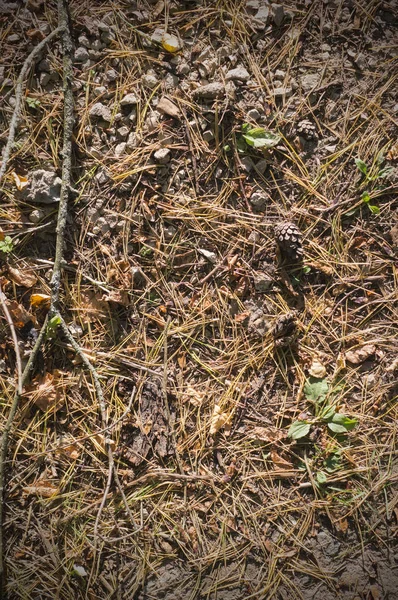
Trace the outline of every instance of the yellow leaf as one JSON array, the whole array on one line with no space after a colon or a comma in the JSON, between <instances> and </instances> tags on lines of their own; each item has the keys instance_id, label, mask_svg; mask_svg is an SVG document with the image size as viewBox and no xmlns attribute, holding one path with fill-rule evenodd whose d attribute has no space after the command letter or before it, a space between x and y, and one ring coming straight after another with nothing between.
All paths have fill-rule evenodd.
<instances>
[{"instance_id":1,"label":"yellow leaf","mask_svg":"<svg viewBox=\"0 0 398 600\"><path fill-rule=\"evenodd\" d=\"M165 34L163 37L161 44L164 50L168 51L166 52L174 53L181 49L181 46L179 41L177 37L173 35L169 34Z\"/></svg>"},{"instance_id":2,"label":"yellow leaf","mask_svg":"<svg viewBox=\"0 0 398 600\"><path fill-rule=\"evenodd\" d=\"M30 302L32 307L37 308L49 308L50 304L51 298L49 295L37 293L38 294L32 294L30 298Z\"/></svg>"},{"instance_id":3,"label":"yellow leaf","mask_svg":"<svg viewBox=\"0 0 398 600\"><path fill-rule=\"evenodd\" d=\"M15 184L18 190L21 191L29 184L29 180L26 177L18 175L14 170L11 174L13 176Z\"/></svg>"},{"instance_id":4,"label":"yellow leaf","mask_svg":"<svg viewBox=\"0 0 398 600\"><path fill-rule=\"evenodd\" d=\"M211 419L210 430L210 434L213 435L217 433L220 429L228 423L230 416L226 412L222 412L222 410L220 406L216 404L214 408L213 413Z\"/></svg>"}]
</instances>

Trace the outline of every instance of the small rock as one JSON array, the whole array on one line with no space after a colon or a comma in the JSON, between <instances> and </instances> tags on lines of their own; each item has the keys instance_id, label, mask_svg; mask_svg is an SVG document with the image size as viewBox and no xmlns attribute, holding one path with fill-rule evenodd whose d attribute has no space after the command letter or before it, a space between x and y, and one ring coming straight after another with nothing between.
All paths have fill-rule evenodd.
<instances>
[{"instance_id":1,"label":"small rock","mask_svg":"<svg viewBox=\"0 0 398 600\"><path fill-rule=\"evenodd\" d=\"M131 269L132 281L133 287L143 287L146 283L146 278L142 270L138 267L132 267Z\"/></svg>"},{"instance_id":2,"label":"small rock","mask_svg":"<svg viewBox=\"0 0 398 600\"><path fill-rule=\"evenodd\" d=\"M164 236L167 241L171 241L177 232L177 228L172 225L168 225L164 230Z\"/></svg>"},{"instance_id":3,"label":"small rock","mask_svg":"<svg viewBox=\"0 0 398 600\"><path fill-rule=\"evenodd\" d=\"M274 97L277 98L290 97L292 94L292 87L284 87L280 86L282 87L275 88L273 92Z\"/></svg>"},{"instance_id":4,"label":"small rock","mask_svg":"<svg viewBox=\"0 0 398 600\"><path fill-rule=\"evenodd\" d=\"M150 133L156 130L156 129L159 125L159 121L160 113L157 111L152 111L150 115L146 118L145 125L147 129Z\"/></svg>"},{"instance_id":5,"label":"small rock","mask_svg":"<svg viewBox=\"0 0 398 600\"><path fill-rule=\"evenodd\" d=\"M246 82L250 79L250 75L249 73L244 67L240 66L227 72L226 75L226 80L239 81Z\"/></svg>"},{"instance_id":6,"label":"small rock","mask_svg":"<svg viewBox=\"0 0 398 600\"><path fill-rule=\"evenodd\" d=\"M363 53L359 53L355 60L355 64L357 68L361 71L365 70L367 67L367 61L365 56Z\"/></svg>"},{"instance_id":7,"label":"small rock","mask_svg":"<svg viewBox=\"0 0 398 600\"><path fill-rule=\"evenodd\" d=\"M35 224L39 222L45 217L45 213L43 210L39 209L34 209L29 215L29 219L32 223L36 223Z\"/></svg>"},{"instance_id":8,"label":"small rock","mask_svg":"<svg viewBox=\"0 0 398 600\"><path fill-rule=\"evenodd\" d=\"M213 252L209 251L205 249L198 249L198 252L203 256L210 262L214 265L217 261L217 255Z\"/></svg>"},{"instance_id":9,"label":"small rock","mask_svg":"<svg viewBox=\"0 0 398 600\"><path fill-rule=\"evenodd\" d=\"M253 170L254 164L253 166L253 162L250 157L246 156L240 159L240 164L242 168L245 172L249 173Z\"/></svg>"},{"instance_id":10,"label":"small rock","mask_svg":"<svg viewBox=\"0 0 398 600\"><path fill-rule=\"evenodd\" d=\"M131 132L128 137L126 145L126 149L128 150L132 150L137 147L138 143L137 135L135 132Z\"/></svg>"},{"instance_id":11,"label":"small rock","mask_svg":"<svg viewBox=\"0 0 398 600\"><path fill-rule=\"evenodd\" d=\"M170 161L171 155L170 157L171 153L170 149L166 148L161 148L154 153L154 157L156 161L160 164L166 164Z\"/></svg>"},{"instance_id":12,"label":"small rock","mask_svg":"<svg viewBox=\"0 0 398 600\"><path fill-rule=\"evenodd\" d=\"M260 30L264 30L268 22L270 15L270 11L269 6L265 5L260 7L254 17L254 22L253 24L256 29Z\"/></svg>"},{"instance_id":13,"label":"small rock","mask_svg":"<svg viewBox=\"0 0 398 600\"><path fill-rule=\"evenodd\" d=\"M267 199L265 195L259 192L253 192L250 198L250 202L252 205L254 210L259 211L265 210Z\"/></svg>"},{"instance_id":14,"label":"small rock","mask_svg":"<svg viewBox=\"0 0 398 600\"><path fill-rule=\"evenodd\" d=\"M169 73L164 77L163 82L164 86L166 90L173 90L178 87L179 83L179 78L175 75L171 73Z\"/></svg>"},{"instance_id":15,"label":"small rock","mask_svg":"<svg viewBox=\"0 0 398 600\"><path fill-rule=\"evenodd\" d=\"M108 89L104 86L97 86L99 87L95 87L93 91L94 95L98 97L99 96L106 94L107 90Z\"/></svg>"},{"instance_id":16,"label":"small rock","mask_svg":"<svg viewBox=\"0 0 398 600\"><path fill-rule=\"evenodd\" d=\"M46 59L44 59L39 62L37 67L39 71L43 72L48 72L51 70L51 66L48 60Z\"/></svg>"},{"instance_id":17,"label":"small rock","mask_svg":"<svg viewBox=\"0 0 398 600\"><path fill-rule=\"evenodd\" d=\"M189 65L187 62L183 61L178 65L178 66L176 70L177 74L180 75L187 75L190 71L191 70Z\"/></svg>"},{"instance_id":18,"label":"small rock","mask_svg":"<svg viewBox=\"0 0 398 600\"><path fill-rule=\"evenodd\" d=\"M123 127L118 128L116 133L119 140L124 140L129 134L130 129L126 126L121 126Z\"/></svg>"},{"instance_id":19,"label":"small rock","mask_svg":"<svg viewBox=\"0 0 398 600\"><path fill-rule=\"evenodd\" d=\"M36 170L29 177L30 182L23 192L27 202L48 204L52 203L59 202L60 198L61 185L62 181L54 172L43 170Z\"/></svg>"},{"instance_id":20,"label":"small rock","mask_svg":"<svg viewBox=\"0 0 398 600\"><path fill-rule=\"evenodd\" d=\"M162 97L159 101L157 107L156 107L160 112L168 115L174 118L179 118L180 116L180 111L178 107L171 101L167 98L166 97Z\"/></svg>"},{"instance_id":21,"label":"small rock","mask_svg":"<svg viewBox=\"0 0 398 600\"><path fill-rule=\"evenodd\" d=\"M100 169L96 174L94 178L98 184L102 185L107 182L110 178L108 174L105 170L106 169Z\"/></svg>"},{"instance_id":22,"label":"small rock","mask_svg":"<svg viewBox=\"0 0 398 600\"><path fill-rule=\"evenodd\" d=\"M110 69L106 71L104 75L105 80L110 83L117 80L119 76L118 72L114 69Z\"/></svg>"},{"instance_id":23,"label":"small rock","mask_svg":"<svg viewBox=\"0 0 398 600\"><path fill-rule=\"evenodd\" d=\"M109 227L108 220L104 217L99 217L97 221L96 222L96 227L94 227L93 232L95 233L99 233L99 232L103 233L103 234L108 232L110 229L110 225Z\"/></svg>"},{"instance_id":24,"label":"small rock","mask_svg":"<svg viewBox=\"0 0 398 600\"><path fill-rule=\"evenodd\" d=\"M147 73L142 76L142 84L150 89L154 89L158 84L159 83L157 78L155 74L153 73Z\"/></svg>"},{"instance_id":25,"label":"small rock","mask_svg":"<svg viewBox=\"0 0 398 600\"><path fill-rule=\"evenodd\" d=\"M74 56L75 62L79 63L83 63L89 60L89 54L86 48L82 46L78 48L77 48Z\"/></svg>"},{"instance_id":26,"label":"small rock","mask_svg":"<svg viewBox=\"0 0 398 600\"><path fill-rule=\"evenodd\" d=\"M285 79L286 73L284 70L281 70L279 69L275 71L274 78L277 80L283 81Z\"/></svg>"},{"instance_id":27,"label":"small rock","mask_svg":"<svg viewBox=\"0 0 398 600\"><path fill-rule=\"evenodd\" d=\"M203 138L206 142L210 142L214 140L214 135L213 131L209 130L207 130L203 132Z\"/></svg>"},{"instance_id":28,"label":"small rock","mask_svg":"<svg viewBox=\"0 0 398 600\"><path fill-rule=\"evenodd\" d=\"M125 96L124 96L120 102L120 105L123 106L129 106L138 104L139 101L137 97L134 93L130 93Z\"/></svg>"},{"instance_id":29,"label":"small rock","mask_svg":"<svg viewBox=\"0 0 398 600\"><path fill-rule=\"evenodd\" d=\"M91 108L89 112L89 115L93 117L97 117L109 122L110 122L112 118L112 114L110 108L105 105L99 102L94 104Z\"/></svg>"},{"instance_id":30,"label":"small rock","mask_svg":"<svg viewBox=\"0 0 398 600\"><path fill-rule=\"evenodd\" d=\"M126 142L122 142L118 144L117 145L115 148L115 156L120 157L125 151L127 145Z\"/></svg>"},{"instance_id":31,"label":"small rock","mask_svg":"<svg viewBox=\"0 0 398 600\"><path fill-rule=\"evenodd\" d=\"M254 272L253 276L255 288L257 292L261 293L265 293L269 291L272 286L273 282L272 277L266 273L258 271L259 272Z\"/></svg>"},{"instance_id":32,"label":"small rock","mask_svg":"<svg viewBox=\"0 0 398 600\"><path fill-rule=\"evenodd\" d=\"M284 9L283 5L276 4L272 4L272 17L274 22L277 27L281 27L284 17Z\"/></svg>"},{"instance_id":33,"label":"small rock","mask_svg":"<svg viewBox=\"0 0 398 600\"><path fill-rule=\"evenodd\" d=\"M315 73L313 74L306 74L300 77L300 82L302 87L305 92L309 92L313 90L318 87L320 79L320 78L319 74Z\"/></svg>"},{"instance_id":34,"label":"small rock","mask_svg":"<svg viewBox=\"0 0 398 600\"><path fill-rule=\"evenodd\" d=\"M20 36L17 34L12 34L7 37L7 42L14 43L14 42L18 42L20 40Z\"/></svg>"},{"instance_id":35,"label":"small rock","mask_svg":"<svg viewBox=\"0 0 398 600\"><path fill-rule=\"evenodd\" d=\"M258 161L255 166L255 170L260 174L264 174L268 166L268 164L267 160L263 159L259 161Z\"/></svg>"},{"instance_id":36,"label":"small rock","mask_svg":"<svg viewBox=\"0 0 398 600\"><path fill-rule=\"evenodd\" d=\"M47 85L50 81L51 80L51 76L50 73L41 73L40 78L40 85L43 87Z\"/></svg>"},{"instance_id":37,"label":"small rock","mask_svg":"<svg viewBox=\"0 0 398 600\"><path fill-rule=\"evenodd\" d=\"M214 82L209 84L201 86L195 89L192 94L194 97L204 99L213 100L222 96L225 95L225 88L223 84L219 82Z\"/></svg>"},{"instance_id":38,"label":"small rock","mask_svg":"<svg viewBox=\"0 0 398 600\"><path fill-rule=\"evenodd\" d=\"M253 121L257 122L259 121L261 117L260 112L256 109L255 108L248 111L247 116L248 118L253 120Z\"/></svg>"},{"instance_id":39,"label":"small rock","mask_svg":"<svg viewBox=\"0 0 398 600\"><path fill-rule=\"evenodd\" d=\"M80 45L81 46L85 46L83 47L90 48L91 46L91 44L89 40L85 34L79 36L78 41Z\"/></svg>"}]
</instances>

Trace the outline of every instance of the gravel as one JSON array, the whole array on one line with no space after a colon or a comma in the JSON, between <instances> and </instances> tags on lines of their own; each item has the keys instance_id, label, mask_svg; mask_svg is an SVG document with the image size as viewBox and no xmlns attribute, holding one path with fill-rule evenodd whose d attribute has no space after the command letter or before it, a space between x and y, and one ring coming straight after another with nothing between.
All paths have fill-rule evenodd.
<instances>
[{"instance_id":1,"label":"gravel","mask_svg":"<svg viewBox=\"0 0 398 600\"><path fill-rule=\"evenodd\" d=\"M95 117L103 119L105 121L110 122L112 118L112 114L111 111L108 106L107 106L102 103L99 102L94 104L91 108L89 112L90 117Z\"/></svg>"},{"instance_id":2,"label":"gravel","mask_svg":"<svg viewBox=\"0 0 398 600\"><path fill-rule=\"evenodd\" d=\"M219 82L214 82L209 84L201 86L195 89L192 94L195 97L201 99L206 99L211 100L222 97L225 93L225 88L223 84Z\"/></svg>"},{"instance_id":3,"label":"gravel","mask_svg":"<svg viewBox=\"0 0 398 600\"><path fill-rule=\"evenodd\" d=\"M250 79L250 75L248 71L242 66L240 66L227 72L226 77L227 80L246 82Z\"/></svg>"}]
</instances>

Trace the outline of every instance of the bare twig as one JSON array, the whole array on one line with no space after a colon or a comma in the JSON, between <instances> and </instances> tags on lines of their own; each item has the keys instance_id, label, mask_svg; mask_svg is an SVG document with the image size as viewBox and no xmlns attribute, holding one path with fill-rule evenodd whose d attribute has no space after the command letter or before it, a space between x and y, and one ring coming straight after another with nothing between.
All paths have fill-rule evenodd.
<instances>
[{"instance_id":1,"label":"bare twig","mask_svg":"<svg viewBox=\"0 0 398 600\"><path fill-rule=\"evenodd\" d=\"M6 171L7 166L14 143L15 135L18 122L20 115L24 80L34 60L43 48L63 30L64 26L63 24L55 29L34 48L25 61L22 68L16 84L15 105L10 125L7 143L4 149L2 164L0 168L0 182Z\"/></svg>"},{"instance_id":2,"label":"bare twig","mask_svg":"<svg viewBox=\"0 0 398 600\"><path fill-rule=\"evenodd\" d=\"M22 364L21 357L19 349L18 341L14 325L9 311L6 302L6 298L2 290L1 283L0 286L0 302L6 319L10 328L11 333L14 345L16 357L17 371L17 391L20 396L22 393Z\"/></svg>"}]
</instances>

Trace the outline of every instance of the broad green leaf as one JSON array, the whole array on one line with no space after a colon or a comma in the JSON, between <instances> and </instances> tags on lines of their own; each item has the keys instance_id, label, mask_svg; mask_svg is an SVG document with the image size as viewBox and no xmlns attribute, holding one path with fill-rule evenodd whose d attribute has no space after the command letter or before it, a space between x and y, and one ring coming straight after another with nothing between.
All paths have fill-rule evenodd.
<instances>
[{"instance_id":1,"label":"broad green leaf","mask_svg":"<svg viewBox=\"0 0 398 600\"><path fill-rule=\"evenodd\" d=\"M307 266L305 266L302 268L302 272L305 274L307 274L311 272L311 267Z\"/></svg>"},{"instance_id":2,"label":"broad green leaf","mask_svg":"<svg viewBox=\"0 0 398 600\"><path fill-rule=\"evenodd\" d=\"M7 254L11 253L13 249L13 242L11 237L9 236L5 236L3 240L0 240L0 252Z\"/></svg>"},{"instance_id":3,"label":"broad green leaf","mask_svg":"<svg viewBox=\"0 0 398 600\"><path fill-rule=\"evenodd\" d=\"M380 208L378 206L374 205L368 204L368 206L370 210L373 214L380 214Z\"/></svg>"},{"instance_id":4,"label":"broad green leaf","mask_svg":"<svg viewBox=\"0 0 398 600\"><path fill-rule=\"evenodd\" d=\"M334 452L334 453L329 456L324 462L325 467L327 472L333 472L337 470L341 467L341 457L339 453Z\"/></svg>"},{"instance_id":5,"label":"broad green leaf","mask_svg":"<svg viewBox=\"0 0 398 600\"><path fill-rule=\"evenodd\" d=\"M345 427L345 429L350 430L354 428L357 423L357 420L340 413L335 413L332 419L332 423L341 425Z\"/></svg>"},{"instance_id":6,"label":"broad green leaf","mask_svg":"<svg viewBox=\"0 0 398 600\"><path fill-rule=\"evenodd\" d=\"M365 175L367 174L368 170L367 166L365 162L358 158L356 160L355 158L355 163L358 169Z\"/></svg>"},{"instance_id":7,"label":"broad green leaf","mask_svg":"<svg viewBox=\"0 0 398 600\"><path fill-rule=\"evenodd\" d=\"M379 171L378 176L378 178L384 178L389 176L394 170L395 169L391 166L387 166Z\"/></svg>"},{"instance_id":8,"label":"broad green leaf","mask_svg":"<svg viewBox=\"0 0 398 600\"><path fill-rule=\"evenodd\" d=\"M347 428L343 425L338 424L333 422L329 422L328 425L328 427L332 432L337 433L347 433Z\"/></svg>"},{"instance_id":9,"label":"broad green leaf","mask_svg":"<svg viewBox=\"0 0 398 600\"><path fill-rule=\"evenodd\" d=\"M326 379L322 379L311 377L306 381L304 388L304 393L308 400L316 401L320 399L325 397L328 391L329 387L328 383Z\"/></svg>"},{"instance_id":10,"label":"broad green leaf","mask_svg":"<svg viewBox=\"0 0 398 600\"><path fill-rule=\"evenodd\" d=\"M291 424L287 435L293 439L299 439L305 437L309 433L311 425L308 423L304 421L296 421Z\"/></svg>"},{"instance_id":11,"label":"broad green leaf","mask_svg":"<svg viewBox=\"0 0 398 600\"><path fill-rule=\"evenodd\" d=\"M281 136L265 130L261 128L253 128L248 133L243 135L243 137L248 145L257 148L271 148L277 145L281 141Z\"/></svg>"},{"instance_id":12,"label":"broad green leaf","mask_svg":"<svg viewBox=\"0 0 398 600\"><path fill-rule=\"evenodd\" d=\"M321 484L325 484L327 481L327 475L322 471L318 471L316 475L316 479L317 483Z\"/></svg>"}]
</instances>

